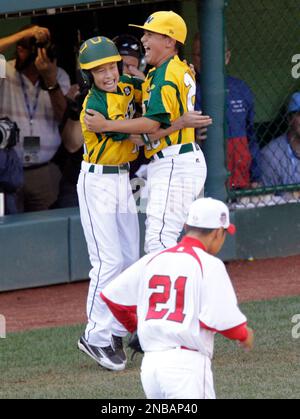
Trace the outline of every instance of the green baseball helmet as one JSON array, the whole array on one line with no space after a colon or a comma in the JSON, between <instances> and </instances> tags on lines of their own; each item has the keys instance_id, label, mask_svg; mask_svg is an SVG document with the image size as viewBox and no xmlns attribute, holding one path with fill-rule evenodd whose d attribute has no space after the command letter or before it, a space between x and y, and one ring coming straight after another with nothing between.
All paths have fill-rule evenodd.
<instances>
[{"instance_id":1,"label":"green baseball helmet","mask_svg":"<svg viewBox=\"0 0 300 419\"><path fill-rule=\"evenodd\" d=\"M99 36L90 39L84 42L80 48L79 56L79 60L80 66L82 70L90 70L96 67L107 63L114 62L118 62L122 60L122 59L115 44L109 39L105 37Z\"/></svg>"}]
</instances>

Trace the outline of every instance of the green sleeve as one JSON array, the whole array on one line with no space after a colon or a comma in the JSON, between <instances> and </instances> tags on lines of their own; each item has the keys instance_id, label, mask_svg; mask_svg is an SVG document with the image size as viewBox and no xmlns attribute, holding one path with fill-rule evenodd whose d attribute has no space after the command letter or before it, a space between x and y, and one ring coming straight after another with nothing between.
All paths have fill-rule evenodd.
<instances>
[{"instance_id":1,"label":"green sleeve","mask_svg":"<svg viewBox=\"0 0 300 419\"><path fill-rule=\"evenodd\" d=\"M150 119L154 120L160 123L161 127L165 129L171 126L172 122L171 121L171 116L169 112L165 108L163 102L161 93L163 84L155 84L155 88L151 90L151 95L150 100L147 105L147 109L145 114L143 116Z\"/></svg>"},{"instance_id":2,"label":"green sleeve","mask_svg":"<svg viewBox=\"0 0 300 419\"><path fill-rule=\"evenodd\" d=\"M121 82L129 84L133 86L135 88L133 89L142 90L142 88L143 80L139 79L138 77L126 75L122 75L120 79Z\"/></svg>"},{"instance_id":3,"label":"green sleeve","mask_svg":"<svg viewBox=\"0 0 300 419\"><path fill-rule=\"evenodd\" d=\"M111 140L116 142L119 141L123 141L128 139L130 135L128 134L123 133L107 132L106 134Z\"/></svg>"},{"instance_id":4,"label":"green sleeve","mask_svg":"<svg viewBox=\"0 0 300 419\"><path fill-rule=\"evenodd\" d=\"M132 82L135 90L143 91L142 90L142 85L144 81L136 77L132 77Z\"/></svg>"},{"instance_id":5,"label":"green sleeve","mask_svg":"<svg viewBox=\"0 0 300 419\"><path fill-rule=\"evenodd\" d=\"M96 111L102 114L107 119L108 119L107 106L106 95L105 93L95 89L95 87L93 87L90 92L86 105L86 109L91 109Z\"/></svg>"},{"instance_id":6,"label":"green sleeve","mask_svg":"<svg viewBox=\"0 0 300 419\"><path fill-rule=\"evenodd\" d=\"M108 107L106 97L106 93L101 91L94 88L93 87L90 95L87 101L86 108L87 109L91 109L96 111L102 114L106 119L110 119L108 115ZM117 133L111 132L107 132L104 134L108 137L113 141L121 141L125 140L129 138L129 134Z\"/></svg>"}]
</instances>

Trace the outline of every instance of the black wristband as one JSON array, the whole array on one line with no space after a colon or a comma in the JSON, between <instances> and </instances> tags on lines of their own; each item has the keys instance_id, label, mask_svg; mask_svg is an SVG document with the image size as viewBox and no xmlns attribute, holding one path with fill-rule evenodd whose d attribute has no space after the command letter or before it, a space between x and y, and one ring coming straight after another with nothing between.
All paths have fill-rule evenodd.
<instances>
[{"instance_id":1,"label":"black wristband","mask_svg":"<svg viewBox=\"0 0 300 419\"><path fill-rule=\"evenodd\" d=\"M56 85L50 86L45 88L45 90L49 92L53 92L61 88L60 87L60 86L58 82L55 84Z\"/></svg>"},{"instance_id":2,"label":"black wristband","mask_svg":"<svg viewBox=\"0 0 300 419\"><path fill-rule=\"evenodd\" d=\"M52 92L58 90L60 87L59 83L56 81L54 85L48 86L47 86L45 82L41 77L40 79L40 85L41 89L45 91Z\"/></svg>"}]
</instances>

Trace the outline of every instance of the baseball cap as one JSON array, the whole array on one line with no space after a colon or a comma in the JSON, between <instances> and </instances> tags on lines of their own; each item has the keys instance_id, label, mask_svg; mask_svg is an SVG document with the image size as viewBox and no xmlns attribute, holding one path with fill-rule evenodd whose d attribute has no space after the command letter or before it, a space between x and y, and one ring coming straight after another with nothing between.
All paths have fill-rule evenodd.
<instances>
[{"instance_id":1,"label":"baseball cap","mask_svg":"<svg viewBox=\"0 0 300 419\"><path fill-rule=\"evenodd\" d=\"M112 62L118 62L122 60L122 59L116 46L113 41L108 38L101 36L96 36L98 37L91 38L86 41L81 45L79 53L79 60L80 66L82 70L90 70L98 66L106 64Z\"/></svg>"},{"instance_id":2,"label":"baseball cap","mask_svg":"<svg viewBox=\"0 0 300 419\"><path fill-rule=\"evenodd\" d=\"M230 221L229 210L227 206L221 201L210 198L202 198L193 202L190 208L187 221L187 225L192 227L210 229L215 229L224 228L229 234L234 235L236 231L235 225L231 224Z\"/></svg>"},{"instance_id":3,"label":"baseball cap","mask_svg":"<svg viewBox=\"0 0 300 419\"><path fill-rule=\"evenodd\" d=\"M129 26L140 28L149 31L157 33L168 36L174 39L183 44L185 43L187 35L187 27L182 17L172 11L159 11L161 12L156 12L149 16L144 25L142 26L130 24Z\"/></svg>"},{"instance_id":4,"label":"baseball cap","mask_svg":"<svg viewBox=\"0 0 300 419\"><path fill-rule=\"evenodd\" d=\"M299 112L300 110L300 94L298 91L296 94L295 92L292 96L288 106L288 113L297 112Z\"/></svg>"}]
</instances>

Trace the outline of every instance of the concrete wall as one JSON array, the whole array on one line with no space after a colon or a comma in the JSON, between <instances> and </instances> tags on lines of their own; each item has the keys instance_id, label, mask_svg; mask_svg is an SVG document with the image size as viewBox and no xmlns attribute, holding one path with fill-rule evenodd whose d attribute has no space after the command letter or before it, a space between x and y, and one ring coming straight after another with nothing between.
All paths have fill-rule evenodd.
<instances>
[{"instance_id":1,"label":"concrete wall","mask_svg":"<svg viewBox=\"0 0 300 419\"><path fill-rule=\"evenodd\" d=\"M0 218L0 291L5 291L78 281L88 278L90 266L86 245L80 221L78 209L66 209L64 210L55 210L38 213L4 217ZM247 210L240 210L231 214L233 222L237 225L237 236L227 238L226 244L220 256L224 260L247 259L251 257L255 259L277 257L300 254L300 205L295 203L287 205ZM145 227L145 215L140 213L141 245L141 256L143 251Z\"/></svg>"},{"instance_id":2,"label":"concrete wall","mask_svg":"<svg viewBox=\"0 0 300 419\"><path fill-rule=\"evenodd\" d=\"M79 280L87 278L89 270L89 263L87 251L80 222L78 210L59 210L13 216L7 216L0 219L0 291L49 285Z\"/></svg>"}]
</instances>

